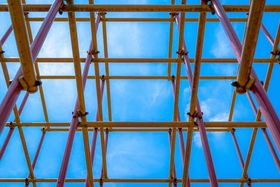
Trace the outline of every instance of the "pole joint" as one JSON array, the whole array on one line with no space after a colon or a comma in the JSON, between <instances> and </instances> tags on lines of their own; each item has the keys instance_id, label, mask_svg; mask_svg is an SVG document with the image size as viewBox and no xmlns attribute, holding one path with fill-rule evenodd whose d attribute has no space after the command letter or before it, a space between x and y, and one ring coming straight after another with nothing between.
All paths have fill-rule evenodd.
<instances>
[{"instance_id":1,"label":"pole joint","mask_svg":"<svg viewBox=\"0 0 280 187\"><path fill-rule=\"evenodd\" d=\"M27 16L29 15L29 12L28 11L24 11L24 15Z\"/></svg>"},{"instance_id":2,"label":"pole joint","mask_svg":"<svg viewBox=\"0 0 280 187\"><path fill-rule=\"evenodd\" d=\"M100 186L104 186L103 185L104 182L102 176L99 180Z\"/></svg>"},{"instance_id":3,"label":"pole joint","mask_svg":"<svg viewBox=\"0 0 280 187\"><path fill-rule=\"evenodd\" d=\"M182 50L178 50L176 53L182 58L187 55L188 55L188 51Z\"/></svg>"},{"instance_id":4,"label":"pole joint","mask_svg":"<svg viewBox=\"0 0 280 187\"><path fill-rule=\"evenodd\" d=\"M101 78L102 81L106 80L105 79L105 75L102 75Z\"/></svg>"},{"instance_id":5,"label":"pole joint","mask_svg":"<svg viewBox=\"0 0 280 187\"><path fill-rule=\"evenodd\" d=\"M14 129L16 125L12 122L10 122L9 125L10 129Z\"/></svg>"},{"instance_id":6,"label":"pole joint","mask_svg":"<svg viewBox=\"0 0 280 187\"><path fill-rule=\"evenodd\" d=\"M30 182L30 179L29 178L25 178L25 185L28 186Z\"/></svg>"},{"instance_id":7,"label":"pole joint","mask_svg":"<svg viewBox=\"0 0 280 187\"><path fill-rule=\"evenodd\" d=\"M193 118L194 119L202 119L203 113L203 112L194 111L193 113L188 112L187 115Z\"/></svg>"},{"instance_id":8,"label":"pole joint","mask_svg":"<svg viewBox=\"0 0 280 187\"><path fill-rule=\"evenodd\" d=\"M232 82L231 84L234 88L235 86L236 92L241 94L246 93L247 90L250 90L255 83L255 79L254 78L250 76L245 84L244 86L243 84L243 86L238 83L238 81Z\"/></svg>"},{"instance_id":9,"label":"pole joint","mask_svg":"<svg viewBox=\"0 0 280 187\"><path fill-rule=\"evenodd\" d=\"M101 16L99 17L106 17L104 16L108 13L106 12L98 12L97 14Z\"/></svg>"},{"instance_id":10,"label":"pole joint","mask_svg":"<svg viewBox=\"0 0 280 187\"><path fill-rule=\"evenodd\" d=\"M45 134L48 128L44 127L42 127L41 130L43 134Z\"/></svg>"},{"instance_id":11,"label":"pole joint","mask_svg":"<svg viewBox=\"0 0 280 187\"><path fill-rule=\"evenodd\" d=\"M96 55L100 53L100 51L96 50L92 49L94 50L88 51L87 50L87 54L91 56L92 56Z\"/></svg>"},{"instance_id":12,"label":"pole joint","mask_svg":"<svg viewBox=\"0 0 280 187\"><path fill-rule=\"evenodd\" d=\"M176 177L173 179L173 182L174 186L177 186L178 181Z\"/></svg>"},{"instance_id":13,"label":"pole joint","mask_svg":"<svg viewBox=\"0 0 280 187\"><path fill-rule=\"evenodd\" d=\"M63 1L65 0L62 0L61 4L58 11L59 14L62 15L65 9L66 5L67 4Z\"/></svg>"},{"instance_id":14,"label":"pole joint","mask_svg":"<svg viewBox=\"0 0 280 187\"><path fill-rule=\"evenodd\" d=\"M212 0L206 0L206 3L210 9L212 15L216 14L215 13L215 10L213 5Z\"/></svg>"},{"instance_id":15,"label":"pole joint","mask_svg":"<svg viewBox=\"0 0 280 187\"><path fill-rule=\"evenodd\" d=\"M4 50L0 50L0 55L2 55L6 52Z\"/></svg>"},{"instance_id":16,"label":"pole joint","mask_svg":"<svg viewBox=\"0 0 280 187\"><path fill-rule=\"evenodd\" d=\"M29 92L30 93L34 93L38 90L37 87L38 86L39 86L43 83L39 80L35 80L34 84L33 85L33 86L28 85L27 81L25 80L24 76L20 76L18 79L19 82L23 90L25 90Z\"/></svg>"},{"instance_id":17,"label":"pole joint","mask_svg":"<svg viewBox=\"0 0 280 187\"><path fill-rule=\"evenodd\" d=\"M248 186L249 186L253 183L252 182L251 178L248 178L247 181Z\"/></svg>"},{"instance_id":18,"label":"pole joint","mask_svg":"<svg viewBox=\"0 0 280 187\"><path fill-rule=\"evenodd\" d=\"M279 63L280 65L280 50L278 49L274 51L271 51L271 54L274 55L276 59Z\"/></svg>"}]
</instances>

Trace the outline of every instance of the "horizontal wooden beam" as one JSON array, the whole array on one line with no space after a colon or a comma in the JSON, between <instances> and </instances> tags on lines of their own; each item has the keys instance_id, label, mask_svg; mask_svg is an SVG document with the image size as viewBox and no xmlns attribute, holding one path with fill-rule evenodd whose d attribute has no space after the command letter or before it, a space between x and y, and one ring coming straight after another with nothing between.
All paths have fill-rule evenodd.
<instances>
[{"instance_id":1,"label":"horizontal wooden beam","mask_svg":"<svg viewBox=\"0 0 280 187\"><path fill-rule=\"evenodd\" d=\"M65 5L63 11L87 12L93 11L96 12L169 12L199 12L204 11L211 12L211 9L206 5L98 5L80 4L70 5ZM35 12L47 12L51 5L47 4L28 4L23 6L24 11ZM250 6L248 5L224 5L225 12L249 12ZM265 12L280 12L280 5L267 5L264 9ZM0 11L5 12L3 11L8 11L8 6L5 4L0 4Z\"/></svg>"}]
</instances>

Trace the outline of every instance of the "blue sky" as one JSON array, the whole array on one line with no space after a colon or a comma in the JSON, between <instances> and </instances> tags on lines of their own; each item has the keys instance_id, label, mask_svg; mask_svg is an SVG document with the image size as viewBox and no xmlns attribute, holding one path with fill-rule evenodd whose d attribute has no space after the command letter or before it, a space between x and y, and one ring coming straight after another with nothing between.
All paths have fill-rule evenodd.
<instances>
[{"instance_id":1,"label":"blue sky","mask_svg":"<svg viewBox=\"0 0 280 187\"><path fill-rule=\"evenodd\" d=\"M170 155L168 137L168 133L133 133L115 132L109 134L108 150L107 154L108 176L112 178L167 178L169 174L169 163ZM173 111L173 99L171 82L166 80L111 80L112 109L113 121L172 121ZM156 58L168 58L169 22L155 23L119 23L109 22L107 27L109 58L135 58L139 57ZM199 98L204 116L206 121L227 121L230 107L233 90L229 80L215 81L199 80ZM50 122L70 122L76 98L76 87L75 80L43 80L43 85ZM207 133L216 171L218 178L241 178L242 172L230 133ZM58 176L68 133L47 132L45 140L34 172L37 178L54 178ZM0 178L25 178L29 175L17 128L0 163ZM254 178L280 178L280 174L275 165L262 133L259 130L249 168L249 177ZM67 22L55 22L52 27L38 57L72 57L69 27ZM234 58L234 54L220 23L206 23L203 58ZM110 64L110 75L143 75L167 76L167 64L160 63L130 64ZM86 178L86 171L82 139L82 135L79 131L75 137L67 174L67 178ZM199 134L194 132L190 169L190 178L208 178L207 170ZM43 110L41 105L39 92L30 96L20 118L22 122L44 122ZM245 95L238 95L234 114L233 121L255 121L254 114ZM237 64L202 64L201 75L205 76L214 75L222 75L231 76L237 74ZM74 75L74 69L73 64L54 63L50 64L44 63L39 65L41 75ZM94 121L97 108L95 80L88 80L85 90L86 109L89 113L87 121ZM280 66L275 64L268 94L278 115L280 115L279 88L279 80ZM85 57L90 41L90 23L77 22L80 57ZM189 111L190 94L188 80L181 80L179 107L181 119L187 121L185 113ZM40 128L23 128L31 160L33 160L41 134ZM194 58L198 23L186 23L184 36L190 57ZM272 47L265 37L264 32L260 31L255 58L269 58ZM251 129L238 129L236 133L244 159L246 155L252 131ZM264 13L263 22L274 38L280 18L279 13ZM170 4L169 0L157 0L107 1L97 0L96 4ZM169 13L108 13L106 17L169 17ZM13 33L3 46L6 57L18 57ZM99 135L93 168L94 178L99 178L102 164ZM8 13L0 12L0 37L7 29L11 23ZM177 138L175 158L177 177L182 177L182 161ZM264 80L268 66L264 64L253 64L260 80ZM139 186L154 186L154 184L111 183L104 186L122 187ZM243 37L244 23L234 22L233 26L241 42ZM0 101L3 99L6 89L3 73L1 68L0 73ZM175 58L178 45L178 28L174 25L173 57ZM104 57L103 50L102 29L101 24L98 33L98 46L100 53L100 57ZM8 63L9 74L13 78L19 66L19 63ZM104 91L103 107L103 119L108 122L106 91ZM31 27L34 38L42 22L32 22ZM223 4L248 4L248 0L233 1L229 0L222 0ZM246 13L238 13L234 15L229 12L228 17L245 17ZM1 147L8 131L7 127L0 137ZM38 183L38 186L55 186L55 183ZM30 13L30 17L43 16L46 13ZM278 0L267 0L266 4L279 4ZM8 184L0 183L0 186L22 186L22 184ZM100 75L105 74L104 64L100 64ZM81 183L71 184L67 182L65 186L85 186ZM239 186L238 184L220 184L220 186L230 187ZM186 17L198 17L197 13L186 13ZM88 13L78 13L76 17L88 17ZM199 4L198 0L189 0L187 4ZM199 184L195 183L191 186L209 186L209 184ZM42 3L38 0L29 0L28 3ZM90 75L94 75L94 66L90 67ZM182 66L182 75L186 75L185 66ZM22 94L16 104L20 104L24 94ZM254 186L268 186L268 184L254 184ZM172 71L175 75L176 66L172 65ZM75 1L75 3L87 3L87 1ZM43 2L51 4L52 0L47 0ZM279 186L279 184L269 184L269 186ZM167 184L155 184L160 187ZM13 121L13 114L8 121ZM90 143L92 138L92 133L90 133ZM0 0L0 4L7 1ZM208 17L217 17L209 14Z\"/></svg>"}]
</instances>

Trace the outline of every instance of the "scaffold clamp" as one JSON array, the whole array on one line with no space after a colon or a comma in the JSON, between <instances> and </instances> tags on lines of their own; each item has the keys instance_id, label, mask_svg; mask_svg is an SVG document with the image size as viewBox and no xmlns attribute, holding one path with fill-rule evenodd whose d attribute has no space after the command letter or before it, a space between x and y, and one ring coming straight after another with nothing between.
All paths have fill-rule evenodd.
<instances>
[{"instance_id":1,"label":"scaffold clamp","mask_svg":"<svg viewBox=\"0 0 280 187\"><path fill-rule=\"evenodd\" d=\"M25 185L29 185L29 178L25 178Z\"/></svg>"},{"instance_id":2,"label":"scaffold clamp","mask_svg":"<svg viewBox=\"0 0 280 187\"><path fill-rule=\"evenodd\" d=\"M64 0L61 2L61 4L58 11L59 14L62 15L65 8L65 4Z\"/></svg>"},{"instance_id":3,"label":"scaffold clamp","mask_svg":"<svg viewBox=\"0 0 280 187\"><path fill-rule=\"evenodd\" d=\"M207 4L211 11L211 14L214 15L215 14L215 10L212 3L212 0L206 0L206 4Z\"/></svg>"},{"instance_id":4,"label":"scaffold clamp","mask_svg":"<svg viewBox=\"0 0 280 187\"><path fill-rule=\"evenodd\" d=\"M31 87L28 85L24 77L25 76L20 76L18 80L23 90L25 90L31 93L35 93L38 89L37 90L37 86L39 86L43 83L39 80L35 80L34 85Z\"/></svg>"},{"instance_id":5,"label":"scaffold clamp","mask_svg":"<svg viewBox=\"0 0 280 187\"><path fill-rule=\"evenodd\" d=\"M242 86L236 81L232 82L231 85L236 88L236 92L241 94L246 93L246 91L251 89L255 82L255 79L254 78L250 76L248 79L248 80L244 86Z\"/></svg>"},{"instance_id":6,"label":"scaffold clamp","mask_svg":"<svg viewBox=\"0 0 280 187\"><path fill-rule=\"evenodd\" d=\"M189 55L187 54L189 53L184 50L178 50L176 53L181 56L182 56Z\"/></svg>"},{"instance_id":7,"label":"scaffold clamp","mask_svg":"<svg viewBox=\"0 0 280 187\"><path fill-rule=\"evenodd\" d=\"M204 112L199 112L195 111L191 114L192 113L188 112L187 115L193 118L194 119L198 118L196 119L202 119L203 113Z\"/></svg>"},{"instance_id":8,"label":"scaffold clamp","mask_svg":"<svg viewBox=\"0 0 280 187\"><path fill-rule=\"evenodd\" d=\"M170 12L169 14L173 17L178 16L180 14L176 12Z\"/></svg>"}]
</instances>

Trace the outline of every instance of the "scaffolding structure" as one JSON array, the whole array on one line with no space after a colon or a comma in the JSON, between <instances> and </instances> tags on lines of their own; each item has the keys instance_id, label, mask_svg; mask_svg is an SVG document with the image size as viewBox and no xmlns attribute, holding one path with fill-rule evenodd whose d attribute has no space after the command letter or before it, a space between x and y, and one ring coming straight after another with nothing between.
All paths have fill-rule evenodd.
<instances>
[{"instance_id":1,"label":"scaffolding structure","mask_svg":"<svg viewBox=\"0 0 280 187\"><path fill-rule=\"evenodd\" d=\"M15 129L18 129L28 168L29 174L26 178L0 178L0 185L5 182L30 184L34 186L43 182L56 183L56 186L61 187L66 183L83 183L91 187L97 183L101 186L107 183L156 183L165 183L169 186L190 186L194 183L207 183L213 187L217 187L221 183L238 183L241 187L245 185L252 186L256 183L275 183L280 184L280 178L250 178L248 170L257 133L261 129L279 172L280 168L279 152L280 148L280 123L279 118L266 93L268 89L274 65L279 62L280 23L274 40L262 21L262 16L267 12L280 12L280 5L265 5L265 0L252 0L250 5L228 5L222 6L219 0L202 0L200 5L187 5L185 0L181 0L181 5L176 5L174 0L168 5L97 5L91 0L86 4L74 4L72 0L55 0L52 5L42 4L26 4L24 0L8 0L8 4L0 4L0 12L9 12L12 24L1 38L0 45L0 60L8 90L1 102L0 109L0 133L6 128L10 129L0 149L0 163ZM109 134L114 132L166 132L169 138L170 146L170 159L169 176L165 179L138 179L112 178L108 177L106 156ZM173 121L167 122L115 122L112 118L110 83L112 79L129 80L165 80L170 81L174 96ZM108 53L106 22L170 22L169 49L168 58L109 58ZM203 113L198 96L198 90L199 80L232 80L235 88L231 102L228 121L224 122L212 121L204 121ZM42 85L46 79L75 79L77 87L77 99L73 111L71 122L58 123L49 121L46 102ZM217 178L210 148L206 132L230 132L242 170L242 175L239 179L233 178L223 179ZM37 178L34 172L41 148L45 141L46 134L54 132L69 132L58 178ZM54 21L69 22L73 58L37 58L52 25ZM206 22L220 22L227 36L237 58L202 58ZM109 63L165 63L169 66L166 76L114 76L109 74ZM87 173L87 178L65 178L68 166L75 134L78 131L82 131ZM193 134L195 131L199 132L209 177L200 179L189 177ZM45 122L24 123L20 121L20 116L30 94L39 91L44 114ZM234 76L200 76L201 63L238 63L238 74ZM255 114L255 122L233 122L233 116L237 94L246 94ZM87 79L95 79L97 104L96 121L88 121L84 92ZM75 76L61 75L40 75L39 63L74 63ZM189 113L188 111L189 121L181 121L179 109L179 103L180 81L185 79L189 81L191 95ZM80 57L77 30L77 22L89 22L91 27L91 40L86 57ZM31 160L27 147L23 128L31 128L33 127L42 127L42 132L34 159ZM194 58L189 57L187 46L194 45L186 43L184 39L184 26L186 22L198 22L198 30L196 46L196 52ZM105 14L112 12L161 12L170 13L170 18L107 18ZM259 32L263 32L271 45L271 54L266 58L254 58ZM247 155L243 158L236 134L240 128L249 128L253 129ZM92 171L97 138L100 133L102 162L102 176L93 176ZM13 32L20 57L5 57L5 50L2 46ZM182 159L183 173L182 178L177 178L174 160L176 141L178 135ZM268 68L265 81L262 83L252 67L253 62L258 63L268 64ZM233 27L231 22L246 22L246 29L244 35L244 41L241 43ZM104 58L98 58L97 31L102 24L104 52ZM14 78L10 81L7 63L21 62L21 66ZM178 43L177 58L172 57L174 26L178 26ZM106 90L108 114L109 121L104 121L102 102L104 92ZM228 18L226 12L241 12L248 13L247 18ZM42 22L39 30L33 40L30 22ZM29 17L28 12L47 12L46 17ZM198 18L186 18L186 14L190 12L200 13ZM25 93L19 108L15 104L21 92ZM89 12L89 17L76 17L76 12ZM105 75L100 75L99 64L105 64ZM15 118L14 122L7 122L13 109ZM94 65L94 76L89 76L89 67ZM181 76L182 66L186 66L187 76ZM67 14L67 18L56 18L58 13ZM176 64L176 74L172 75L172 64ZM207 18L208 13L215 14L217 18ZM89 133L93 133L93 139L89 140ZM85 64L82 72L81 63ZM194 66L193 72L191 66L192 62ZM185 139L183 133L187 133Z\"/></svg>"}]
</instances>

